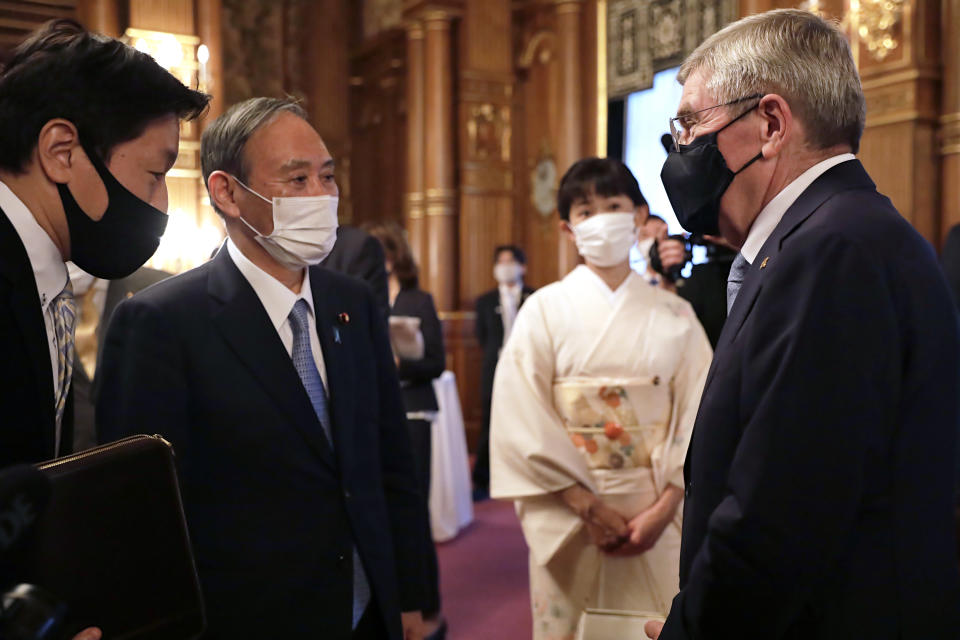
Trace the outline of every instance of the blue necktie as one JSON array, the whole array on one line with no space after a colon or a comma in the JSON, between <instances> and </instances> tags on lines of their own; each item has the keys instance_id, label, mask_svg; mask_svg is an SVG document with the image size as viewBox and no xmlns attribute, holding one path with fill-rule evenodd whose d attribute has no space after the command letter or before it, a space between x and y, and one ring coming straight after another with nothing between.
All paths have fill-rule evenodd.
<instances>
[{"instance_id":1,"label":"blue necktie","mask_svg":"<svg viewBox=\"0 0 960 640\"><path fill-rule=\"evenodd\" d=\"M292 361L308 395L329 444L333 447L333 441L325 387L316 365L310 344L308 313L309 309L307 302L302 298L297 301L288 317L293 333ZM370 587L357 551L355 546L353 552L353 605L352 626L356 627L370 601Z\"/></svg>"},{"instance_id":2,"label":"blue necktie","mask_svg":"<svg viewBox=\"0 0 960 640\"><path fill-rule=\"evenodd\" d=\"M727 312L729 316L735 300L742 285L746 274L752 264L746 260L742 254L738 253L732 264L728 277L727 286Z\"/></svg>"}]
</instances>

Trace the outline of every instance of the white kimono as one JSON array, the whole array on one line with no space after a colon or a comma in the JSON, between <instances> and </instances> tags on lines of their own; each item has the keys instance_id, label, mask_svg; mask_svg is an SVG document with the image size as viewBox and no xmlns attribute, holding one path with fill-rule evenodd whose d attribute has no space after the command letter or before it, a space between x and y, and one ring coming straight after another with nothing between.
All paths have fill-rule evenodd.
<instances>
[{"instance_id":1,"label":"white kimono","mask_svg":"<svg viewBox=\"0 0 960 640\"><path fill-rule=\"evenodd\" d=\"M630 519L654 503L669 484L683 487L682 468L712 352L706 336L687 301L648 284L633 271L615 292L582 264L560 281L538 290L523 305L499 360L494 383L491 419L491 495L514 500L530 553L530 571L535 639L572 638L579 618L585 607L666 613L677 590L681 509L653 548L640 556L622 557L605 556L591 541L580 519L554 493L580 482Z\"/></svg>"}]
</instances>

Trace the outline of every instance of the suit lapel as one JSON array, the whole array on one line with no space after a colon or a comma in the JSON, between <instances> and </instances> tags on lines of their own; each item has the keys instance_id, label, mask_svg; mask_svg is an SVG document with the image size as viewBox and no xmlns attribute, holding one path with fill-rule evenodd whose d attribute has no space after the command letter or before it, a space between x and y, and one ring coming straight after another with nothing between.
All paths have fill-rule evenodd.
<instances>
[{"instance_id":1,"label":"suit lapel","mask_svg":"<svg viewBox=\"0 0 960 640\"><path fill-rule=\"evenodd\" d=\"M356 338L349 317L354 310L346 306L331 283L328 272L321 268L311 268L310 278L316 316L316 326L326 369L329 399L329 410L336 454L342 469L352 469L354 460L353 439L348 432L354 423L355 391L353 361L350 356L353 342ZM399 295L395 304L400 301Z\"/></svg>"},{"instance_id":2,"label":"suit lapel","mask_svg":"<svg viewBox=\"0 0 960 640\"><path fill-rule=\"evenodd\" d=\"M333 469L337 467L332 449L327 441L298 374L278 335L257 295L230 258L228 251L222 251L213 259L208 280L208 292L213 300L212 319L235 354L307 441L321 459Z\"/></svg>"},{"instance_id":3,"label":"suit lapel","mask_svg":"<svg viewBox=\"0 0 960 640\"><path fill-rule=\"evenodd\" d=\"M835 165L815 180L788 209L765 243L745 276L744 282L725 323L715 351L720 357L715 357L708 374L704 392L708 388L714 376L716 366L735 339L754 306L755 301L763 287L764 279L776 263L785 240L825 202L832 196L842 191L851 189L876 188L858 160L851 160Z\"/></svg>"},{"instance_id":4,"label":"suit lapel","mask_svg":"<svg viewBox=\"0 0 960 640\"><path fill-rule=\"evenodd\" d=\"M47 427L42 432L44 450L53 453L55 446L55 422L53 376L45 325L33 271L27 253L16 231L4 213L0 209L0 275L9 281L9 304L20 330L30 361L24 364L29 368L37 389L40 405L39 410Z\"/></svg>"}]
</instances>

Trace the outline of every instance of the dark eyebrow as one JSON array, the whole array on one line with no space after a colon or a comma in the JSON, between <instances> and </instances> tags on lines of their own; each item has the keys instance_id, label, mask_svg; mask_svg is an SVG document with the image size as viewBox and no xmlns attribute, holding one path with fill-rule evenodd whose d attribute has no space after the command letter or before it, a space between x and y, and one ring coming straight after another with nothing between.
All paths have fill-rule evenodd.
<instances>
[{"instance_id":1,"label":"dark eyebrow","mask_svg":"<svg viewBox=\"0 0 960 640\"><path fill-rule=\"evenodd\" d=\"M302 159L294 159L284 163L280 169L283 172L288 172L310 167L312 162ZM335 165L335 161L330 157L321 167L321 170L331 168Z\"/></svg>"},{"instance_id":2,"label":"dark eyebrow","mask_svg":"<svg viewBox=\"0 0 960 640\"><path fill-rule=\"evenodd\" d=\"M678 108L676 115L677 118L681 118L689 115L694 113L689 104L685 103L681 103Z\"/></svg>"}]
</instances>

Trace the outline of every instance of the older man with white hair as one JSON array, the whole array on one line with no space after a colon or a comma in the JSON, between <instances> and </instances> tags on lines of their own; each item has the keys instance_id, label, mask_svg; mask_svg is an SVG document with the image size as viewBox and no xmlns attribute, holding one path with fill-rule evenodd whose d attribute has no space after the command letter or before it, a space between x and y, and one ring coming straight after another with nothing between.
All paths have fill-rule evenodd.
<instances>
[{"instance_id":1,"label":"older man with white hair","mask_svg":"<svg viewBox=\"0 0 960 640\"><path fill-rule=\"evenodd\" d=\"M960 386L960 338L948 291L932 248L880 194L855 156L866 117L863 93L848 43L838 28L805 11L781 10L744 18L710 37L686 60L677 78L685 85L677 117L670 121L676 144L660 177L681 222L690 232L722 235L741 250L728 280L729 315L708 377L686 463L684 525L680 563L680 590L664 626L648 622L647 632L662 639L764 638L934 640L960 637L960 592L952 517Z\"/></svg>"}]
</instances>

